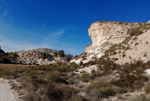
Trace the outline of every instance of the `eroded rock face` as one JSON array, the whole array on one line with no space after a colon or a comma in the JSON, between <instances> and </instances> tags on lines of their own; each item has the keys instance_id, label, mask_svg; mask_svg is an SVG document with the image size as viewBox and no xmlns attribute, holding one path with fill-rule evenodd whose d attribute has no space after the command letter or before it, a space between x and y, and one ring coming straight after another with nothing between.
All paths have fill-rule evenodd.
<instances>
[{"instance_id":1,"label":"eroded rock face","mask_svg":"<svg viewBox=\"0 0 150 101\"><path fill-rule=\"evenodd\" d=\"M17 53L17 57L11 59L13 60L10 60L14 63L28 64L38 64L39 59L42 57L42 53L37 51L21 51L23 52L19 52Z\"/></svg>"},{"instance_id":2,"label":"eroded rock face","mask_svg":"<svg viewBox=\"0 0 150 101\"><path fill-rule=\"evenodd\" d=\"M147 26L148 29L146 31L144 30L142 31L144 32L137 36L132 36L132 38L128 41L127 46L128 44L128 49L117 49L116 52L118 54L114 54L110 56L109 57L109 58L113 59L113 58L117 60L113 61L118 64L132 63L140 60L141 61L146 62L150 61L150 36L149 37L150 33L150 24L148 28Z\"/></svg>"},{"instance_id":3,"label":"eroded rock face","mask_svg":"<svg viewBox=\"0 0 150 101\"><path fill-rule=\"evenodd\" d=\"M117 44L120 43L126 39L129 35L130 34L129 29L138 27L141 24L137 23L132 23L116 22L105 22L99 21L101 22L96 22L92 24L91 25L89 29L88 28L89 37L90 37L92 41L92 45L90 45L85 48L86 52L92 54L92 53L97 55L96 56L99 58L103 55L106 50L110 48L113 44Z\"/></svg>"},{"instance_id":4,"label":"eroded rock face","mask_svg":"<svg viewBox=\"0 0 150 101\"><path fill-rule=\"evenodd\" d=\"M148 25L150 23L150 19L147 23Z\"/></svg>"},{"instance_id":5,"label":"eroded rock face","mask_svg":"<svg viewBox=\"0 0 150 101\"><path fill-rule=\"evenodd\" d=\"M143 23L133 23L117 22L100 21L93 23L88 30L89 36L91 38L92 42L92 44L87 46L85 49L86 53L86 55L84 55L84 58L81 54L78 59L75 58L70 61L78 64L82 62L81 61L84 63L86 63L90 61L94 61L96 58L100 58L105 54L106 50L108 50L112 45L121 43L122 42L132 34L132 30L130 29L134 29L139 27L145 24Z\"/></svg>"}]
</instances>

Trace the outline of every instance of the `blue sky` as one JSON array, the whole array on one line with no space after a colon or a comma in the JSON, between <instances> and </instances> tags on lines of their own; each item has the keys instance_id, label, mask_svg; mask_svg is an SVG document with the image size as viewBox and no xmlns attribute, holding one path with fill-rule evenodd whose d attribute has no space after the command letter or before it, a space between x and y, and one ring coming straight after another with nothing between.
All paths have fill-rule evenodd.
<instances>
[{"instance_id":1,"label":"blue sky","mask_svg":"<svg viewBox=\"0 0 150 101\"><path fill-rule=\"evenodd\" d=\"M147 22L150 18L150 0L0 0L0 44L5 51L16 51L33 49L38 48L49 48L59 50L63 50L67 53L74 54L72 55L77 55L84 52L84 48L88 45L92 43L88 35L88 29L91 23L102 20L106 21L113 21L136 22Z\"/></svg>"}]
</instances>

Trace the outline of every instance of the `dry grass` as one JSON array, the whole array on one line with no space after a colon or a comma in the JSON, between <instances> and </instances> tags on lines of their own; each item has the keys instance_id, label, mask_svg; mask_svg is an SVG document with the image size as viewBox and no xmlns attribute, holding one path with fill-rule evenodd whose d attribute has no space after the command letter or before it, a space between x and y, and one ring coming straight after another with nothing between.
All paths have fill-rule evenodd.
<instances>
[{"instance_id":1,"label":"dry grass","mask_svg":"<svg viewBox=\"0 0 150 101\"><path fill-rule=\"evenodd\" d=\"M71 76L67 77L67 73L73 71L77 70L78 65L74 64L70 64L70 65L63 63L55 63L57 64L53 64L45 66L28 65L8 64L0 64L0 77L3 77L9 79L15 79L19 82L21 83L21 87L17 88L18 87L13 87L19 91L23 88L27 91L27 95L23 97L25 101L84 101L82 100L86 101L88 100L78 95L79 92L69 86L73 85L68 81L73 77ZM114 96L118 94L123 94L129 92L138 90L145 86L143 82L147 82L147 77L141 74L143 74L145 70L145 69L149 68L150 64L150 62L144 63L140 61L139 61L135 63L120 65L115 64L113 61L108 61L104 60L100 60L92 61L84 65L86 66L90 65L97 64L99 68L104 73L100 74L97 72L93 72L93 73L90 77L87 73L83 73L80 78L73 78L75 79L85 81L83 82L92 82L91 84L85 91L89 100L96 101L98 100L96 99L101 99L106 98L110 96ZM99 78L113 74L113 70L118 71L119 75L118 79L113 80L107 83L107 79L103 80L101 80L98 82L93 82L91 81L97 81ZM147 90L147 93L149 93L149 90Z\"/></svg>"},{"instance_id":2,"label":"dry grass","mask_svg":"<svg viewBox=\"0 0 150 101\"><path fill-rule=\"evenodd\" d=\"M2 77L8 79L15 79L21 84L20 86L14 85L13 84L13 88L17 90L19 94L23 94L24 96L21 98L25 101L68 101L72 99L77 100L73 98L75 96L78 98L82 101L82 97L80 98L77 94L78 92L74 89L70 87L68 82L64 79L64 75L65 77L68 71L69 72L74 70L78 67L77 66L76 64L70 64L70 65L63 63L56 63L54 64L49 65L45 66L29 65L10 64L0 64L0 77ZM22 90L23 88L25 91L26 92L21 92Z\"/></svg>"},{"instance_id":3,"label":"dry grass","mask_svg":"<svg viewBox=\"0 0 150 101\"><path fill-rule=\"evenodd\" d=\"M91 63L96 63L98 64L101 71L103 71L103 74L101 75L94 75L97 76L95 80L87 89L87 94L91 97L93 101L97 101L97 99L108 98L106 97L113 96L119 94L124 94L128 92L133 92L142 89L144 86L145 88L145 83L148 82L148 77L144 75L143 75L145 70L149 68L150 64L150 62L144 63L142 61L138 61L134 63L129 64L119 65L116 64L111 61L99 60L101 61L93 62ZM103 78L105 76L110 75L114 76L110 73L113 73L114 70L119 72L116 72L119 74L118 79L110 80L112 81L108 82L108 79L98 81L99 78ZM145 91L147 93L149 93L149 87L148 85Z\"/></svg>"},{"instance_id":4,"label":"dry grass","mask_svg":"<svg viewBox=\"0 0 150 101\"><path fill-rule=\"evenodd\" d=\"M0 68L10 69L9 68L11 69L12 68L23 68L36 67L36 65L27 65L15 64L4 64L0 63Z\"/></svg>"}]
</instances>

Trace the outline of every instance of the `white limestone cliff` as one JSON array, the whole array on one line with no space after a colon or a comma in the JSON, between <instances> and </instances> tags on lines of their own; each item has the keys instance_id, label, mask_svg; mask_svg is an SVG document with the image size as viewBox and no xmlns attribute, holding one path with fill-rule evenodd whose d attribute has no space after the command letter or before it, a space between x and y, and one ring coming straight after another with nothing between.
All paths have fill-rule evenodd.
<instances>
[{"instance_id":1,"label":"white limestone cliff","mask_svg":"<svg viewBox=\"0 0 150 101\"><path fill-rule=\"evenodd\" d=\"M128 45L127 45L129 49L125 51L126 50L122 49L116 51L116 55L109 56L109 58L114 59L118 59L114 62L121 64L128 62L132 62L136 60L136 61L140 59L141 60L145 61L150 60L149 55L149 47L150 39L149 35L150 30L149 29L150 21L149 21L146 23L134 23L116 22L100 21L92 24L88 30L89 36L91 38L92 42L92 44L87 46L85 49L86 53L81 55L76 58L72 59L71 62L74 62L78 64L82 62L82 63L86 63L90 61L97 59L95 58L100 58L105 55L106 51L110 49L113 45L116 45L121 44L135 32L133 31L139 30L139 28L141 28L140 30L142 34L142 35L135 36L129 40ZM123 54L127 56L128 57L123 57L122 53ZM138 40L133 40L136 39ZM146 56L143 55L145 54ZM119 52L121 53L118 53ZM127 54L124 54L125 53Z\"/></svg>"},{"instance_id":2,"label":"white limestone cliff","mask_svg":"<svg viewBox=\"0 0 150 101\"><path fill-rule=\"evenodd\" d=\"M103 54L104 56L105 51L110 48L113 44L117 44L122 42L123 41L128 37L130 32L129 33L129 29L138 27L141 24L137 23L131 23L115 22L107 22L99 21L101 22L96 22L92 24L91 25L89 29L88 28L89 37L90 37L92 41L92 45L90 45L85 48L86 52L92 54L90 53L96 54L97 58L100 58Z\"/></svg>"}]
</instances>

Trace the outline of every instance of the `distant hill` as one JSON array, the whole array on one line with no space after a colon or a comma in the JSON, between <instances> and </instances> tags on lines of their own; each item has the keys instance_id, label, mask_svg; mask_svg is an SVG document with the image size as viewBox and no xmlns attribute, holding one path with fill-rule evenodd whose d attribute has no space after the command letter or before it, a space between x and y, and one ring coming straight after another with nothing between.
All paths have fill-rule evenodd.
<instances>
[{"instance_id":1,"label":"distant hill","mask_svg":"<svg viewBox=\"0 0 150 101\"><path fill-rule=\"evenodd\" d=\"M63 56L59 56L59 51L54 50L46 48L37 48L39 49L35 49L26 51L22 51L10 53L12 63L27 64L32 64L45 65L57 62L69 62L72 58L73 56L72 55L63 53L65 55Z\"/></svg>"},{"instance_id":2,"label":"distant hill","mask_svg":"<svg viewBox=\"0 0 150 101\"><path fill-rule=\"evenodd\" d=\"M59 52L56 50L54 50L46 48L37 48L39 49L34 49L31 51L36 51L49 54L54 55L54 52Z\"/></svg>"}]
</instances>

